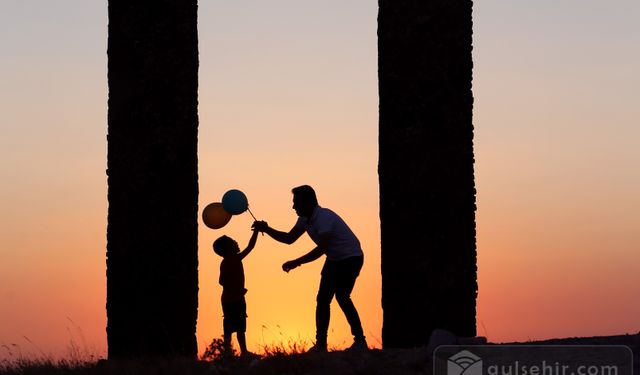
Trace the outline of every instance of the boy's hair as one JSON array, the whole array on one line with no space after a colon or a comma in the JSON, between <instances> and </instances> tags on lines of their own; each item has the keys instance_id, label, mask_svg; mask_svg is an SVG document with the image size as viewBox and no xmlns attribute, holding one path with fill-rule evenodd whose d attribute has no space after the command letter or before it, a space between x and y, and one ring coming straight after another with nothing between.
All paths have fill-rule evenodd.
<instances>
[{"instance_id":1,"label":"boy's hair","mask_svg":"<svg viewBox=\"0 0 640 375\"><path fill-rule=\"evenodd\" d=\"M216 254L222 257L225 257L227 253L228 248L229 241L230 243L231 238L225 235L223 235L214 241L213 245L213 249Z\"/></svg>"},{"instance_id":2,"label":"boy's hair","mask_svg":"<svg viewBox=\"0 0 640 375\"><path fill-rule=\"evenodd\" d=\"M307 185L302 185L292 189L292 193L296 196L300 197L302 199L306 202L316 205L318 204L316 194L314 190L311 186Z\"/></svg>"}]
</instances>

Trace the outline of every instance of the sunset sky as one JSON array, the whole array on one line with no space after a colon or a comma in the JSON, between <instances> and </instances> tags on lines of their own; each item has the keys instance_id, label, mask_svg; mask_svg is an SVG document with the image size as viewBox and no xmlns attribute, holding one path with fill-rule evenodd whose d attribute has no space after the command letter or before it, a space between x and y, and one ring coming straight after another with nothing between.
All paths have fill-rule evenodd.
<instances>
[{"instance_id":1,"label":"sunset sky","mask_svg":"<svg viewBox=\"0 0 640 375\"><path fill-rule=\"evenodd\" d=\"M638 0L476 0L474 7L474 106L479 284L477 316L478 332L493 342L520 341L572 336L608 335L640 332L640 28L637 23L640 5ZM370 346L380 347L382 322L377 167L377 4L376 0L270 1L199 1L200 75L199 102L199 168L201 209L234 187L247 193L253 213L279 230L289 230L296 220L289 189L304 183L315 187L321 204L339 213L359 237L365 252L365 265L353 293ZM87 0L0 0L0 359L42 355L67 356L77 347L86 354L106 355L105 269L107 195L106 170L107 98L107 1ZM314 310L321 260L284 274L281 264L313 248L306 235L290 247L260 235L255 251L244 260L247 284L249 350L260 351L263 345L313 340ZM200 303L197 336L201 352L211 339L222 336L221 287L217 284L220 258L211 251L211 241L226 233L244 246L250 237L251 216L243 213L219 231L199 226ZM334 301L329 344L344 348L351 340L346 321Z\"/></svg>"}]
</instances>

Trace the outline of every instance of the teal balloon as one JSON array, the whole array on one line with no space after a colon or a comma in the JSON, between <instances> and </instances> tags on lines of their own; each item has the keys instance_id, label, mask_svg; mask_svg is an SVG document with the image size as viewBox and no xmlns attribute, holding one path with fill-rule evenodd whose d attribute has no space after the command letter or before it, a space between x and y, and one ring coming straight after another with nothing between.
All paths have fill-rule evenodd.
<instances>
[{"instance_id":1,"label":"teal balloon","mask_svg":"<svg viewBox=\"0 0 640 375\"><path fill-rule=\"evenodd\" d=\"M245 212L248 208L248 200L245 194L239 190L234 189L226 192L222 199L222 203L224 210L233 215L237 215Z\"/></svg>"}]
</instances>

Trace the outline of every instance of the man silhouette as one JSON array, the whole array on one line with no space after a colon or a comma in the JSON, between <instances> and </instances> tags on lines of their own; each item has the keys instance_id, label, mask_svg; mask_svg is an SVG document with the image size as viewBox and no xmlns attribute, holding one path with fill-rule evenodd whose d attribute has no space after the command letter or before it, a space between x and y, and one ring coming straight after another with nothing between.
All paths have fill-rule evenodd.
<instances>
[{"instance_id":1,"label":"man silhouette","mask_svg":"<svg viewBox=\"0 0 640 375\"><path fill-rule=\"evenodd\" d=\"M350 326L354 339L354 343L349 349L367 350L367 345L358 313L351 299L350 295L363 264L363 253L358 239L347 225L337 214L330 210L319 206L315 192L311 186L304 185L292 189L293 197L293 208L299 217L293 228L288 232L283 232L272 228L264 221L258 221L254 223L255 228L282 243L292 244L306 232L316 245L314 249L299 258L284 263L282 268L286 272L326 255L326 259L321 274L321 280L317 296L316 315L316 343L309 351L322 352L327 352L327 335L330 318L330 303L335 296Z\"/></svg>"}]
</instances>

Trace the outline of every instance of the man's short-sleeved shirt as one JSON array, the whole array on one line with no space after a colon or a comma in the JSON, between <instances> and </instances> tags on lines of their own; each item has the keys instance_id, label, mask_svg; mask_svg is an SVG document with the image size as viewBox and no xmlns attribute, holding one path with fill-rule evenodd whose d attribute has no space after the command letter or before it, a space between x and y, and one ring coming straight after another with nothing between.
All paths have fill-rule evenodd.
<instances>
[{"instance_id":1,"label":"man's short-sleeved shirt","mask_svg":"<svg viewBox=\"0 0 640 375\"><path fill-rule=\"evenodd\" d=\"M326 252L328 259L336 261L345 259L350 257L363 255L359 240L343 220L334 212L329 209L316 206L310 218L303 217L299 217L294 227L303 227L316 245L320 245L320 237L325 238L327 247Z\"/></svg>"}]
</instances>

